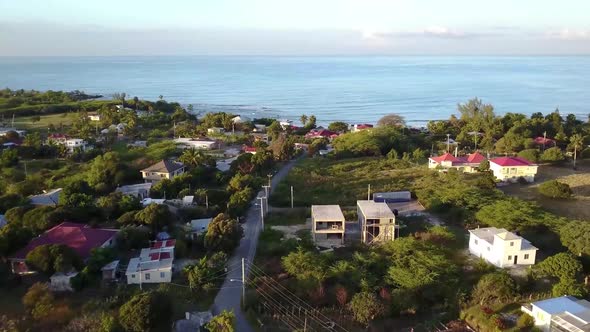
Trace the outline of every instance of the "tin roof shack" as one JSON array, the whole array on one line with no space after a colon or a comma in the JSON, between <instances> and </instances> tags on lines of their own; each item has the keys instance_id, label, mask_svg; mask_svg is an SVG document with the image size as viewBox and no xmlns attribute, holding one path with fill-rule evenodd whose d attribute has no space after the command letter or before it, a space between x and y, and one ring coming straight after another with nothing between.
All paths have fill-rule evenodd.
<instances>
[{"instance_id":1,"label":"tin roof shack","mask_svg":"<svg viewBox=\"0 0 590 332\"><path fill-rule=\"evenodd\" d=\"M359 226L361 233L361 241L366 244L371 244L375 242L390 241L395 240L395 230L396 226L395 221L395 216L386 203L366 200L359 200L357 203L357 210Z\"/></svg>"},{"instance_id":2,"label":"tin roof shack","mask_svg":"<svg viewBox=\"0 0 590 332\"><path fill-rule=\"evenodd\" d=\"M344 243L345 225L345 219L339 205L312 205L311 209L312 229L312 235L315 243L321 246L331 247L337 245L341 245Z\"/></svg>"}]
</instances>

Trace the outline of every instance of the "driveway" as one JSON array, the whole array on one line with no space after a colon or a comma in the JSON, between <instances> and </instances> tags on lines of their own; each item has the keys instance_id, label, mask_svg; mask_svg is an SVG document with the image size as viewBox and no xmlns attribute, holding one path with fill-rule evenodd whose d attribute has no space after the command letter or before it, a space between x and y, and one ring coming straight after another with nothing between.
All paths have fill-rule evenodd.
<instances>
[{"instance_id":1,"label":"driveway","mask_svg":"<svg viewBox=\"0 0 590 332\"><path fill-rule=\"evenodd\" d=\"M234 311L237 323L236 330L242 332L252 332L254 331L247 321L245 316L241 309L241 299L242 293L240 281L234 281L242 279L240 262L243 257L250 263L254 260L258 238L261 230L261 219L260 206L253 203L259 202L258 197L262 197L266 194L261 190L253 201L245 217L246 221L242 224L244 229L244 236L241 240L239 246L236 248L227 265L230 268L223 284L217 295L211 308L212 313L215 315L225 309ZM295 164L297 160L291 160L278 171L273 177L271 181L271 188L274 188L289 172ZM248 267L246 267L246 273L248 274Z\"/></svg>"}]
</instances>

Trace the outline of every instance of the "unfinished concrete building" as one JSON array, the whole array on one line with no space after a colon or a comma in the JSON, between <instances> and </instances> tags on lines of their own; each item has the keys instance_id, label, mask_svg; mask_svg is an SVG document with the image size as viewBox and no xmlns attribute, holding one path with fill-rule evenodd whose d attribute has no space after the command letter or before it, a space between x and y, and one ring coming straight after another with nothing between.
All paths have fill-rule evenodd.
<instances>
[{"instance_id":1,"label":"unfinished concrete building","mask_svg":"<svg viewBox=\"0 0 590 332\"><path fill-rule=\"evenodd\" d=\"M336 245L336 244L340 245L344 243L345 223L345 219L339 205L312 205L311 209L312 229L312 233L315 244L330 246L331 244Z\"/></svg>"},{"instance_id":2,"label":"unfinished concrete building","mask_svg":"<svg viewBox=\"0 0 590 332\"><path fill-rule=\"evenodd\" d=\"M386 203L366 200L359 200L357 203L357 209L359 226L361 234L361 241L366 244L370 244L378 242L391 241L395 239L395 216Z\"/></svg>"}]
</instances>

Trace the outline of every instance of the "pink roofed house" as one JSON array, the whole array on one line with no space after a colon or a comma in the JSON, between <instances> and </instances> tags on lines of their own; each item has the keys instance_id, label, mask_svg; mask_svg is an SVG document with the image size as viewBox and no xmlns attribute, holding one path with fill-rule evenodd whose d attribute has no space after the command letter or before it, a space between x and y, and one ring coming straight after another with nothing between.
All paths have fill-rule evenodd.
<instances>
[{"instance_id":1,"label":"pink roofed house","mask_svg":"<svg viewBox=\"0 0 590 332\"><path fill-rule=\"evenodd\" d=\"M456 157L451 154L447 152L443 155L429 158L429 168L432 169L439 167L441 167L445 169L454 168L460 171L468 173L474 173L478 171L478 167L482 161L486 160L486 158L478 152L473 153L466 156L460 157Z\"/></svg>"},{"instance_id":2,"label":"pink roofed house","mask_svg":"<svg viewBox=\"0 0 590 332\"><path fill-rule=\"evenodd\" d=\"M63 222L30 241L28 245L16 252L10 259L14 273L23 274L33 272L26 266L25 261L27 254L36 248L42 245L59 244L66 245L71 248L84 260L90 257L91 251L96 248L113 246L115 242L115 237L118 231L114 229L106 229L92 228L87 225L69 222Z\"/></svg>"},{"instance_id":3,"label":"pink roofed house","mask_svg":"<svg viewBox=\"0 0 590 332\"><path fill-rule=\"evenodd\" d=\"M497 179L501 181L516 182L519 178L523 178L528 182L533 182L539 166L523 158L517 157L499 157L490 160L490 168Z\"/></svg>"},{"instance_id":4,"label":"pink roofed house","mask_svg":"<svg viewBox=\"0 0 590 332\"><path fill-rule=\"evenodd\" d=\"M336 137L340 135L339 134L335 132L325 129L313 129L305 135L305 138L309 139L320 138L326 138L331 139Z\"/></svg>"}]
</instances>

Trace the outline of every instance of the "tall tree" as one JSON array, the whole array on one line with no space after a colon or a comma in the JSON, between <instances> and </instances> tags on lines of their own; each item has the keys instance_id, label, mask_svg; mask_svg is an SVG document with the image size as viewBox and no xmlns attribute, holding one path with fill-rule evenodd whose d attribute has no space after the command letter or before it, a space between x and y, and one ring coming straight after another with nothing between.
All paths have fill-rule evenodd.
<instances>
[{"instance_id":1,"label":"tall tree","mask_svg":"<svg viewBox=\"0 0 590 332\"><path fill-rule=\"evenodd\" d=\"M575 134L570 137L570 145L574 150L573 168L576 169L577 154L578 150L582 148L583 146L584 141L584 137L580 134Z\"/></svg>"},{"instance_id":2,"label":"tall tree","mask_svg":"<svg viewBox=\"0 0 590 332\"><path fill-rule=\"evenodd\" d=\"M304 114L302 116L301 114L300 120L303 126L306 126L308 120L308 116Z\"/></svg>"},{"instance_id":3,"label":"tall tree","mask_svg":"<svg viewBox=\"0 0 590 332\"><path fill-rule=\"evenodd\" d=\"M212 320L208 323L206 325L207 330L211 332L232 332L236 331L236 318L233 310L231 311L223 310L220 314L212 318Z\"/></svg>"},{"instance_id":4,"label":"tall tree","mask_svg":"<svg viewBox=\"0 0 590 332\"><path fill-rule=\"evenodd\" d=\"M381 127L387 126L404 127L405 125L405 121L403 117L397 114L389 114L384 116L378 121L377 125Z\"/></svg>"}]
</instances>

